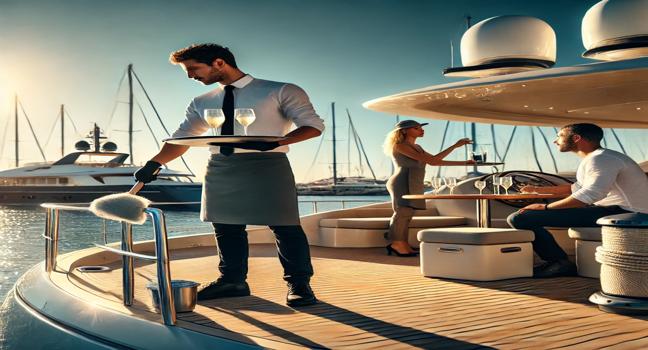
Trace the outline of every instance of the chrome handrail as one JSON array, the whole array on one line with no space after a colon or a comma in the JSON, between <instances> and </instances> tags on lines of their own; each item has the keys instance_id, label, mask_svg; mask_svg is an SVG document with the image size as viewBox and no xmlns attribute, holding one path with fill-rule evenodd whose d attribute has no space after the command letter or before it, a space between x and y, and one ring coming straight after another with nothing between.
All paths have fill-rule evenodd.
<instances>
[{"instance_id":1,"label":"chrome handrail","mask_svg":"<svg viewBox=\"0 0 648 350\"><path fill-rule=\"evenodd\" d=\"M122 236L121 249L96 244L97 247L122 255L123 275L123 304L130 307L133 303L134 289L134 271L133 258L139 258L147 260L155 260L157 273L160 311L165 325L171 326L176 324L176 315L171 284L170 263L168 248L168 239L164 214L162 210L155 208L146 208L145 213L149 215L153 224L155 247L155 256L133 253L132 225L122 222ZM45 229L45 272L50 273L56 269L58 250L60 211L89 211L89 207L49 203L40 205L47 210Z\"/></svg>"},{"instance_id":2,"label":"chrome handrail","mask_svg":"<svg viewBox=\"0 0 648 350\"><path fill-rule=\"evenodd\" d=\"M318 203L342 203L342 210L347 208L346 203L378 203L386 201L384 200L369 200L351 199L348 200L299 200L298 203L312 203L313 207L313 214L318 213Z\"/></svg>"}]
</instances>

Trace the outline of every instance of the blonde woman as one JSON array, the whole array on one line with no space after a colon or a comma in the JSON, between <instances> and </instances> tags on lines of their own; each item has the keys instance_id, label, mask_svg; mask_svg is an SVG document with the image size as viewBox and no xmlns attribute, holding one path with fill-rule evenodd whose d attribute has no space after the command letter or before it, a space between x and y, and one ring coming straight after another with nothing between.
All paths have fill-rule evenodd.
<instances>
[{"instance_id":1,"label":"blonde woman","mask_svg":"<svg viewBox=\"0 0 648 350\"><path fill-rule=\"evenodd\" d=\"M407 194L422 194L424 186L425 166L430 165L434 166L443 165L463 165L474 164L474 161L444 161L443 159L454 150L465 145L473 143L470 139L465 138L458 141L453 145L435 155L425 152L416 142L417 138L424 136L424 131L422 127L429 123L419 123L413 120L403 120L396 124L395 129L387 135L384 145L384 150L387 155L391 156L396 170L387 183L387 188L392 199L392 205L394 212L390 222L389 233L390 244L386 247L388 255L394 253L398 256L416 256L417 254L408 243L408 228L415 209L426 209L425 200L406 200L401 197Z\"/></svg>"}]
</instances>

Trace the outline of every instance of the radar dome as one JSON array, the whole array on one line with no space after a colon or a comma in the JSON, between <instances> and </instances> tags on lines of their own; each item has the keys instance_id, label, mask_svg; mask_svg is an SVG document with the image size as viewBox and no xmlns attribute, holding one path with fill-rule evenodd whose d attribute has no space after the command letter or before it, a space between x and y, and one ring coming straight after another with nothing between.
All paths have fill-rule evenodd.
<instances>
[{"instance_id":1,"label":"radar dome","mask_svg":"<svg viewBox=\"0 0 648 350\"><path fill-rule=\"evenodd\" d=\"M461 41L461 59L464 67L446 69L444 73L449 76L462 76L477 77L513 73L549 67L555 65L556 55L556 36L551 26L542 20L527 16L514 16L510 15L489 18L474 25L465 32Z\"/></svg>"},{"instance_id":2,"label":"radar dome","mask_svg":"<svg viewBox=\"0 0 648 350\"><path fill-rule=\"evenodd\" d=\"M600 60L620 60L648 56L648 0L603 0L596 4L587 11L583 19L581 28L583 44L587 51L583 53L584 57Z\"/></svg>"},{"instance_id":3,"label":"radar dome","mask_svg":"<svg viewBox=\"0 0 648 350\"><path fill-rule=\"evenodd\" d=\"M82 140L75 143L75 149L79 151L88 151L91 147L89 143L86 141Z\"/></svg>"},{"instance_id":4,"label":"radar dome","mask_svg":"<svg viewBox=\"0 0 648 350\"><path fill-rule=\"evenodd\" d=\"M117 145L113 142L112 142L108 141L110 142L105 142L102 146L102 151L109 152L115 152L117 149Z\"/></svg>"}]
</instances>

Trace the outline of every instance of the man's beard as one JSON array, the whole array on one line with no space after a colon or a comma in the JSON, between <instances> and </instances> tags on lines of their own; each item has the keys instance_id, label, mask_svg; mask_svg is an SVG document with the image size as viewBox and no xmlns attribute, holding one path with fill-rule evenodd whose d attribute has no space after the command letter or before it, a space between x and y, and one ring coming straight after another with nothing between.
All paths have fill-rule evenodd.
<instances>
[{"instance_id":1,"label":"man's beard","mask_svg":"<svg viewBox=\"0 0 648 350\"><path fill-rule=\"evenodd\" d=\"M560 145L559 147L559 151L562 152L570 152L576 150L576 144L570 136L565 142L565 143Z\"/></svg>"}]
</instances>

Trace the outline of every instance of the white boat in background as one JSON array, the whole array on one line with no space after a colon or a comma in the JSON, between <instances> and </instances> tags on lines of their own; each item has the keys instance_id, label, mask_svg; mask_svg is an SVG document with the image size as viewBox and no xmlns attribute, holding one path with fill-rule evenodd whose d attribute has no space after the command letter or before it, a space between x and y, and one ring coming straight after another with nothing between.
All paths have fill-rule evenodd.
<instances>
[{"instance_id":1,"label":"white boat in background","mask_svg":"<svg viewBox=\"0 0 648 350\"><path fill-rule=\"evenodd\" d=\"M212 233L166 239L164 217L158 209L147 210L154 222L155 241L131 243L128 225L124 225L122 244L88 249L57 256L57 241L66 232L57 219L67 211L86 208L49 205L46 232L46 259L23 275L5 300L0 320L6 348L79 348L88 349L129 348L148 349L223 348L228 349L271 348L276 349L321 348L351 349L384 348L466 349L579 348L588 349L608 347L641 349L648 347L648 321L643 317L604 313L588 302L588 297L601 287L596 278L572 277L483 281L423 278L418 259L385 256L385 233L392 211L388 202L356 208L318 213L301 217L312 251L315 274L311 283L320 303L295 310L284 305L285 290L271 232L262 226L250 229L249 281L253 296L200 301L193 312L176 313L169 279L208 283L217 277L218 254ZM626 60L559 68L539 68L537 54L525 65L523 59L490 61L492 55L474 64L470 74L510 73L420 89L370 101L366 106L374 110L430 118L527 125L560 125L583 120L606 126L648 128L648 58L632 39L632 48L625 57L617 45L613 57ZM424 228L445 227L475 228L477 222L475 202L460 200L428 200L426 210L417 211L410 227L410 244L417 244L416 232ZM586 14L584 32L595 31L588 16L594 13L599 21L620 19L625 37L647 37L648 0L604 0ZM520 203L493 200L491 210L492 228L505 227L505 219ZM565 184L567 180L551 174L517 171L517 183ZM522 47L547 47L524 28L525 21L514 21L518 27L495 28L494 33L525 34ZM155 311L145 285L149 281L158 281L161 315ZM558 242L573 259L574 243L563 230L551 230ZM459 182L454 193L475 193L474 178ZM616 35L588 41L588 51L604 46ZM456 256L465 252L449 248L445 253ZM496 45L486 36L479 42L483 45ZM131 258L153 261L133 265ZM86 267L94 265L105 267L92 272ZM599 50L596 57L611 57Z\"/></svg>"},{"instance_id":2,"label":"white boat in background","mask_svg":"<svg viewBox=\"0 0 648 350\"><path fill-rule=\"evenodd\" d=\"M115 152L118 146L111 142L100 143L102 138L100 129L96 125L88 136L90 142L80 141L76 144L77 152L73 152L54 162L32 164L0 172L0 205L39 205L46 202L67 203L88 203L97 198L114 193L127 192L135 183L133 174L140 167L126 164L129 154ZM186 210L198 210L201 194L201 183L193 181L194 174L167 169L162 169L157 180L147 185L139 194L157 203L162 203L164 208Z\"/></svg>"}]
</instances>

